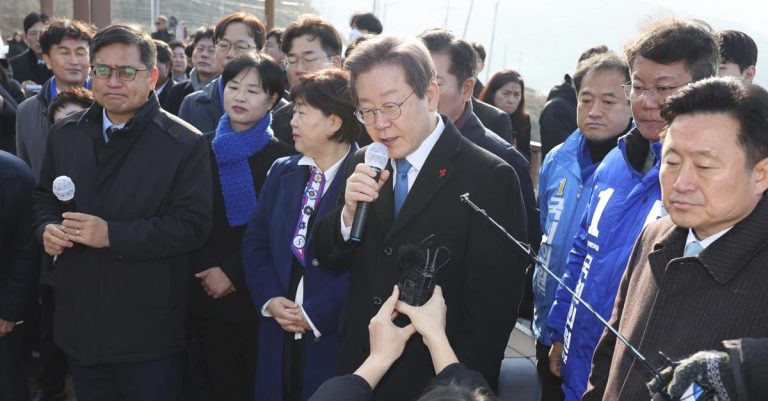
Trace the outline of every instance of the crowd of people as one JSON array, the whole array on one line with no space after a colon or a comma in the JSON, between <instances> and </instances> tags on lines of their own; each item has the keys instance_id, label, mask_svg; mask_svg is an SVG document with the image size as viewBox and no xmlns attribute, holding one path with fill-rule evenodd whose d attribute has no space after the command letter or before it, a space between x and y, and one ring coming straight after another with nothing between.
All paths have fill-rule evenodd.
<instances>
[{"instance_id":1,"label":"crowd of people","mask_svg":"<svg viewBox=\"0 0 768 401\"><path fill-rule=\"evenodd\" d=\"M0 75L0 400L66 400L69 374L78 400L302 401L307 400L495 400L505 348L519 316L531 319L542 401L678 399L703 390L722 400L765 399L768 389L768 298L762 294L768 251L768 92L754 83L758 46L742 31L714 31L702 21L669 18L647 26L617 54L601 44L583 51L573 72L552 90L540 118L543 160L540 171L531 172L531 117L525 107L525 85L522 72L504 68L483 85L476 76L485 68L486 49L442 28L429 28L414 37L387 35L373 13L354 14L348 43L327 19L308 14L269 32L257 16L239 11L186 35L186 27L159 16L151 36L134 24L114 24L100 29L80 21L31 13L23 20L25 50L9 59ZM421 306L409 304L407 275L431 265L435 275L430 299ZM34 347L40 355L31 395L24 365ZM485 218L490 216L516 240L530 245L528 254ZM381 169L374 162L379 144L388 152ZM483 209L479 214L461 201L463 195ZM605 327L604 321L617 330L627 343Z\"/></svg>"}]
</instances>

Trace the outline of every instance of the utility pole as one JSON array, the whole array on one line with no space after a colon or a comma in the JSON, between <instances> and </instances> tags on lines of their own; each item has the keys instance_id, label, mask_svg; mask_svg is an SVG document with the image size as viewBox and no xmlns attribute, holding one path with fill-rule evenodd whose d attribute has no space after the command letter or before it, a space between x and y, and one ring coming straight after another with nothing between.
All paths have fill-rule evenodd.
<instances>
[{"instance_id":1,"label":"utility pole","mask_svg":"<svg viewBox=\"0 0 768 401\"><path fill-rule=\"evenodd\" d=\"M485 81L488 82L489 73L491 69L491 63L494 52L494 46L496 30L497 18L498 14L499 0L496 0L494 15L492 27L492 34L490 48L489 46L490 51L488 55L488 62L485 69L486 73Z\"/></svg>"},{"instance_id":2,"label":"utility pole","mask_svg":"<svg viewBox=\"0 0 768 401\"><path fill-rule=\"evenodd\" d=\"M267 23L267 27L266 27L268 31L275 27L275 0L265 0L265 15Z\"/></svg>"}]
</instances>

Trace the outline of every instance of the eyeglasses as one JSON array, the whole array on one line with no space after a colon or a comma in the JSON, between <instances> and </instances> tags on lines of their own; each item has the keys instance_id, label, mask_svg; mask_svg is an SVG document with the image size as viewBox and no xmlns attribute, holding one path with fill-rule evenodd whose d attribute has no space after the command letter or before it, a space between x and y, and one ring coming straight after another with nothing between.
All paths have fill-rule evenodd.
<instances>
[{"instance_id":1,"label":"eyeglasses","mask_svg":"<svg viewBox=\"0 0 768 401\"><path fill-rule=\"evenodd\" d=\"M118 79L125 82L132 81L135 79L138 72L148 70L148 68L141 69L130 66L119 66L115 68L103 64L91 65L91 73L94 78L103 79L107 79L111 77L113 71L115 71Z\"/></svg>"},{"instance_id":2,"label":"eyeglasses","mask_svg":"<svg viewBox=\"0 0 768 401\"><path fill-rule=\"evenodd\" d=\"M299 63L306 67L310 67L317 66L318 64L327 62L329 57L322 57L311 55L305 55L307 56L296 58L298 57L292 57L286 58L284 64L286 68L293 67L297 67Z\"/></svg>"},{"instance_id":3,"label":"eyeglasses","mask_svg":"<svg viewBox=\"0 0 768 401\"><path fill-rule=\"evenodd\" d=\"M220 51L224 53L229 52L230 48L234 48L235 53L239 54L244 53L255 46L248 43L244 41L240 41L233 44L225 40L220 40L216 45L216 50Z\"/></svg>"},{"instance_id":4,"label":"eyeglasses","mask_svg":"<svg viewBox=\"0 0 768 401\"><path fill-rule=\"evenodd\" d=\"M676 90L688 84L690 82L687 82L677 86L660 86L652 88L643 88L638 86L634 86L631 82L629 82L622 85L626 98L631 101L639 101L641 97L649 95L653 97L657 102L661 103L662 101L676 92Z\"/></svg>"},{"instance_id":5,"label":"eyeglasses","mask_svg":"<svg viewBox=\"0 0 768 401\"><path fill-rule=\"evenodd\" d=\"M358 109L355 111L355 115L360 122L366 125L374 124L376 120L376 112L380 113L385 118L391 121L399 118L402 112L401 107L415 92L414 89L401 103L389 102L385 103L376 109Z\"/></svg>"}]
</instances>

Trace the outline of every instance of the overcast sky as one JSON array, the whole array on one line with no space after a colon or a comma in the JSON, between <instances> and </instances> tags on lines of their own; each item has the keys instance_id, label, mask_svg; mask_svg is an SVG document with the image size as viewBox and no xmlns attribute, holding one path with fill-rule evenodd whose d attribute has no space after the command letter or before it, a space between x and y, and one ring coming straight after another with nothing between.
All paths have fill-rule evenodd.
<instances>
[{"instance_id":1,"label":"overcast sky","mask_svg":"<svg viewBox=\"0 0 768 401\"><path fill-rule=\"evenodd\" d=\"M658 16L690 17L707 21L715 30L734 29L744 31L754 38L760 50L757 68L756 82L768 88L768 0L721 1L705 0L633 1L577 0L318 0L313 0L314 7L339 28L345 38L349 35L348 19L354 11L373 11L375 2L376 13L383 22L385 33L416 34L429 27L446 27L460 35L467 31L463 38L484 43L492 64L480 76L486 82L486 75L505 67L519 69L529 87L545 92L560 81L564 73L572 71L580 53L585 49L598 44L604 44L618 53L626 42L637 34L642 24ZM494 41L492 49L494 11L498 2L498 9Z\"/></svg>"}]
</instances>

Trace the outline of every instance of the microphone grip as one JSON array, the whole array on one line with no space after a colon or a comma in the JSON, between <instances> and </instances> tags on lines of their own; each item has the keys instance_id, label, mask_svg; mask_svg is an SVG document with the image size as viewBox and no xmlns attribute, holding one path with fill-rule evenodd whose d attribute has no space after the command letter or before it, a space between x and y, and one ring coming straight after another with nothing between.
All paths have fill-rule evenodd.
<instances>
[{"instance_id":1,"label":"microphone grip","mask_svg":"<svg viewBox=\"0 0 768 401\"><path fill-rule=\"evenodd\" d=\"M76 204L74 200L71 200L67 201L60 201L61 208L63 212L76 212L77 210Z\"/></svg>"},{"instance_id":2,"label":"microphone grip","mask_svg":"<svg viewBox=\"0 0 768 401\"><path fill-rule=\"evenodd\" d=\"M350 234L350 241L357 243L362 242L363 236L363 232L366 226L367 218L372 202L366 202L358 201ZM377 183L381 173L379 168L372 167L376 172L375 180Z\"/></svg>"}]
</instances>

